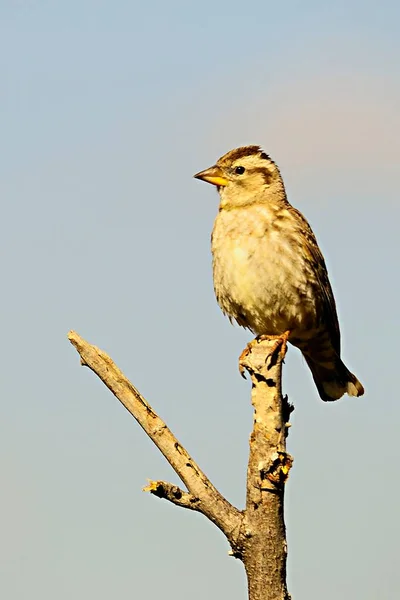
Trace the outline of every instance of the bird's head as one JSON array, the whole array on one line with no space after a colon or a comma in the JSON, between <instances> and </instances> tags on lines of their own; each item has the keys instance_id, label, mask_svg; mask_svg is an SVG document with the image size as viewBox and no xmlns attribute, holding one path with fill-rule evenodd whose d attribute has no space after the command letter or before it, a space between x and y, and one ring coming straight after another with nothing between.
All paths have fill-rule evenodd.
<instances>
[{"instance_id":1,"label":"bird's head","mask_svg":"<svg viewBox=\"0 0 400 600\"><path fill-rule=\"evenodd\" d=\"M237 207L251 204L274 196L279 197L285 194L282 179L278 167L270 157L258 146L246 146L232 150L223 156L211 167L194 175L195 178L203 180L216 186L220 195L222 208Z\"/></svg>"}]
</instances>

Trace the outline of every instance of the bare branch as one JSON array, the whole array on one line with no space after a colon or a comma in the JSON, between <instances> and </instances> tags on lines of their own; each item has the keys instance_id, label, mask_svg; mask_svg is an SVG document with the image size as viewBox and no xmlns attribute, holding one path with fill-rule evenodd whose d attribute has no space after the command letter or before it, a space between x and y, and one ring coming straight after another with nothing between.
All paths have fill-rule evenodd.
<instances>
[{"instance_id":1,"label":"bare branch","mask_svg":"<svg viewBox=\"0 0 400 600\"><path fill-rule=\"evenodd\" d=\"M254 407L254 425L250 440L250 450L248 468L246 510L238 546L241 550L248 579L249 600L290 600L286 585L286 562L287 554L284 515L284 488L293 459L286 451L286 438L288 434L289 418L293 408L281 394L281 375L283 358L286 352L286 340L284 336L277 339L254 340L242 355L241 365L250 373L252 382L252 403Z\"/></svg>"},{"instance_id":2,"label":"bare branch","mask_svg":"<svg viewBox=\"0 0 400 600\"><path fill-rule=\"evenodd\" d=\"M189 491L189 494L182 492L184 500L179 504L187 508L191 498L197 499L196 510L202 513L220 528L234 547L243 517L242 513L225 499L212 484L200 468L141 394L130 382L107 354L84 340L76 332L72 331L67 336L80 355L82 364L89 367L105 384L136 420L156 445L171 465ZM165 498L171 501L173 496L168 484L162 484Z\"/></svg>"},{"instance_id":3,"label":"bare branch","mask_svg":"<svg viewBox=\"0 0 400 600\"><path fill-rule=\"evenodd\" d=\"M246 510L241 512L230 504L217 490L141 394L127 379L107 354L83 340L76 332L69 332L69 339L80 355L82 364L93 370L133 416L160 450L186 486L187 492L172 484L161 481L151 481L144 490L183 508L201 512L221 529L232 546L231 555L243 560L248 580L249 600L290 600L286 585L286 536L284 518L284 489L293 460L286 450L290 414L293 408L281 394L281 377L283 360L286 350L286 336L274 339L258 339L252 342L242 354L240 361L242 372L245 368L250 374L252 382L251 398L254 409L254 426L251 435L247 479Z\"/></svg>"},{"instance_id":4,"label":"bare branch","mask_svg":"<svg viewBox=\"0 0 400 600\"><path fill-rule=\"evenodd\" d=\"M160 498L165 499L178 506L197 511L199 510L199 498L197 498L191 494L183 491L177 486L167 482L159 481L149 481L149 484L142 491L148 492Z\"/></svg>"}]
</instances>

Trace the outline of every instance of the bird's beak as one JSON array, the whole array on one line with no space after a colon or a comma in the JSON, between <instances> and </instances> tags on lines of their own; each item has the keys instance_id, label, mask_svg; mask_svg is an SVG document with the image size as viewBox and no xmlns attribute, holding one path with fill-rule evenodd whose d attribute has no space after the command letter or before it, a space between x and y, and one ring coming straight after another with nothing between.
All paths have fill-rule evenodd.
<instances>
[{"instance_id":1,"label":"bird's beak","mask_svg":"<svg viewBox=\"0 0 400 600\"><path fill-rule=\"evenodd\" d=\"M224 176L222 170L217 166L215 165L211 167L194 175L194 178L196 178L217 186L228 186L228 180Z\"/></svg>"}]
</instances>

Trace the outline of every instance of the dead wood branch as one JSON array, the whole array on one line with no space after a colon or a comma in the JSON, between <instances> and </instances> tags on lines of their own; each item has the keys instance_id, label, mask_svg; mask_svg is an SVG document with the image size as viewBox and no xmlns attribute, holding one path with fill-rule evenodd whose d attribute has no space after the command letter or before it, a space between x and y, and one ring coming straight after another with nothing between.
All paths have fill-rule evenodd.
<instances>
[{"instance_id":1,"label":"dead wood branch","mask_svg":"<svg viewBox=\"0 0 400 600\"><path fill-rule=\"evenodd\" d=\"M105 384L137 421L168 461L187 488L192 497L197 499L192 508L202 513L218 526L233 544L242 520L242 513L230 504L217 490L162 420L155 412L146 400L124 375L107 354L84 340L75 332L70 331L68 338L80 355L82 364L89 367ZM156 493L157 489L148 489L153 493L171 501L173 496L165 490L173 488L172 484L164 484L165 494ZM178 504L175 498L174 504Z\"/></svg>"},{"instance_id":2,"label":"dead wood branch","mask_svg":"<svg viewBox=\"0 0 400 600\"><path fill-rule=\"evenodd\" d=\"M232 547L231 554L243 561L248 576L249 600L290 600L286 585L286 558L287 554L284 518L284 488L293 459L286 451L286 439L288 432L290 412L294 409L281 394L281 380L282 364L286 348L284 339L272 340L255 340L241 356L241 366L250 373L252 384L251 398L254 409L254 426L250 438L250 452L248 465L246 509L242 512L229 503L218 491L146 400L124 375L107 354L84 340L75 332L71 331L68 338L80 355L82 364L89 367L105 384L138 422L169 462L188 490L184 491L173 484L161 481L151 481L145 490L176 505L200 512L213 522L226 536Z\"/></svg>"}]
</instances>

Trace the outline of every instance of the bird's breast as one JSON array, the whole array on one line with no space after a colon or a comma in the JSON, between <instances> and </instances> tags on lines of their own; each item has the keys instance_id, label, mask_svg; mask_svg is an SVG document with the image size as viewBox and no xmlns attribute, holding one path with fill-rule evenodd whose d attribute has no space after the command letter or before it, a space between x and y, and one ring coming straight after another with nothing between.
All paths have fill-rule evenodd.
<instances>
[{"instance_id":1,"label":"bird's breast","mask_svg":"<svg viewBox=\"0 0 400 600\"><path fill-rule=\"evenodd\" d=\"M296 329L312 322L315 318L315 308L313 303L312 274L308 265L291 236L273 225L274 217L267 209L255 210L229 211L221 211L216 218L212 238L214 287L217 299L224 313L258 334L278 334L288 329Z\"/></svg>"}]
</instances>

